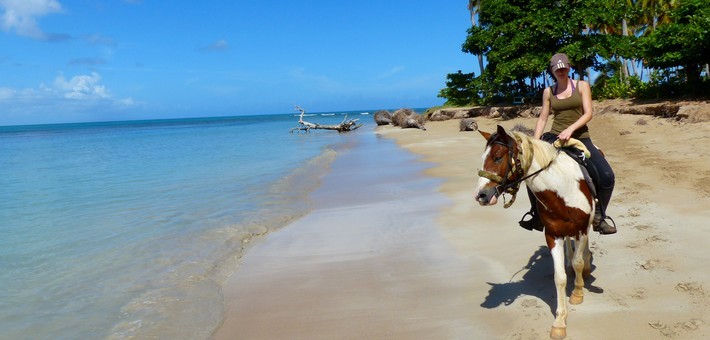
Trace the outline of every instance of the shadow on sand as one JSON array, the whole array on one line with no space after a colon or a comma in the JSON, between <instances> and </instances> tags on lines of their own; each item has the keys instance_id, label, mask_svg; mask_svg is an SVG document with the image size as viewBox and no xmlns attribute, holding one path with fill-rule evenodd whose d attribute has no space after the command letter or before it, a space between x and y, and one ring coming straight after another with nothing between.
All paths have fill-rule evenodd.
<instances>
[{"instance_id":1,"label":"shadow on sand","mask_svg":"<svg viewBox=\"0 0 710 340\"><path fill-rule=\"evenodd\" d=\"M547 247L541 246L531 257L526 265L513 275L508 283L488 283L491 287L487 296L481 306L490 309L498 307L502 304L508 306L515 302L516 298L527 296L533 296L538 298L545 302L550 308L550 312L554 315L556 307L556 294L554 282L554 275L553 262L549 251ZM594 276L590 275L585 281L585 291L593 293L603 293L603 289L592 284L595 280ZM572 268L568 266L567 271L567 282L566 293L568 298L574 286L574 272ZM525 270L525 272L520 280L514 281L517 274ZM592 257L591 271L593 272L595 268Z\"/></svg>"}]
</instances>

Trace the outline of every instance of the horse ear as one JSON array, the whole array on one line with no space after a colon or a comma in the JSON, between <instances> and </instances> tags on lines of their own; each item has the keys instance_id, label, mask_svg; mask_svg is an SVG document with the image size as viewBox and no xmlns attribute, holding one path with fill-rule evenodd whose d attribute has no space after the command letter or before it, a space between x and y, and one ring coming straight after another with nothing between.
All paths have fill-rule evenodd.
<instances>
[{"instance_id":1,"label":"horse ear","mask_svg":"<svg viewBox=\"0 0 710 340\"><path fill-rule=\"evenodd\" d=\"M487 140L490 138L491 134L492 133L485 132L481 130L478 130L481 135Z\"/></svg>"},{"instance_id":2,"label":"horse ear","mask_svg":"<svg viewBox=\"0 0 710 340\"><path fill-rule=\"evenodd\" d=\"M497 128L497 133L504 141L507 140L508 136L509 136L508 134L505 130L501 125L498 125Z\"/></svg>"}]
</instances>

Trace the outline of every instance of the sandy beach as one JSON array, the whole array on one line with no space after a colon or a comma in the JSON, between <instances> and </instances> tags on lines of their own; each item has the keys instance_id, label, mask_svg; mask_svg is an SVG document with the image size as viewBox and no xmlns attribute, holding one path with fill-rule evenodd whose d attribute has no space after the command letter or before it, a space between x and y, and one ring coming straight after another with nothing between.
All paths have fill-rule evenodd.
<instances>
[{"instance_id":1,"label":"sandy beach","mask_svg":"<svg viewBox=\"0 0 710 340\"><path fill-rule=\"evenodd\" d=\"M401 156L374 160L363 149L343 165L336 163L312 198L317 208L307 216L261 240L248 251L240 267L225 285L225 321L213 338L224 339L547 339L556 307L551 261L542 233L521 229L517 222L530 205L522 194L511 208L478 206L472 198L485 142L478 132L459 132L459 121L427 122L427 131L386 126L377 128L376 135L403 148L386 149ZM586 282L584 304L569 307L567 339L709 339L710 335L710 273L703 264L710 259L706 247L710 234L710 150L710 122L688 124L652 117L608 113L595 116L590 125L593 140L605 153L616 174L616 188L609 210L620 231L614 235L590 235L593 258L592 278ZM535 118L499 119L477 118L479 129L492 132L497 124L511 129L517 123L533 128ZM370 182L355 182L351 188L336 187L349 173L359 159Z\"/></svg>"}]
</instances>

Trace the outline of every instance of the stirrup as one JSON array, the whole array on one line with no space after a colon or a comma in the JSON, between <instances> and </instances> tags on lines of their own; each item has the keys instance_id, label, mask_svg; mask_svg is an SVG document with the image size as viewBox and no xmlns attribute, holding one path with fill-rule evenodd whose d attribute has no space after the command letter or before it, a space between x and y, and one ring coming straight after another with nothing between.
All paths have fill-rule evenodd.
<instances>
[{"instance_id":1,"label":"stirrup","mask_svg":"<svg viewBox=\"0 0 710 340\"><path fill-rule=\"evenodd\" d=\"M542 232L544 227L538 218L530 212L526 212L523 216L519 222L519 225L523 228L531 231L534 229ZM527 215L531 215L531 219L526 221L524 220Z\"/></svg>"},{"instance_id":2,"label":"stirrup","mask_svg":"<svg viewBox=\"0 0 710 340\"><path fill-rule=\"evenodd\" d=\"M593 226L593 230L598 232L602 235L607 235L614 234L618 231L617 230L615 222L612 218L607 216L607 217L602 218L600 222L597 224ZM605 219L609 219L612 223L613 225L608 224Z\"/></svg>"}]
</instances>

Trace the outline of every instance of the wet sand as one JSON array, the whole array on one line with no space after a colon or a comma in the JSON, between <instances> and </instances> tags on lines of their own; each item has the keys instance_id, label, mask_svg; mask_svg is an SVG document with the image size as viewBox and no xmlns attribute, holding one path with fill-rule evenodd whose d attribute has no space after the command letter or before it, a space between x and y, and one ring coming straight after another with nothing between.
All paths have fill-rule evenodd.
<instances>
[{"instance_id":1,"label":"wet sand","mask_svg":"<svg viewBox=\"0 0 710 340\"><path fill-rule=\"evenodd\" d=\"M551 261L541 233L522 230L516 222L528 208L527 198L522 194L511 208L477 206L472 197L485 140L476 132L458 132L458 121L428 122L426 131L379 126L376 135L396 141L403 149L381 147L381 152L366 152L379 142L354 149L349 157L339 157L320 189L311 196L318 208L302 219L266 237L248 251L240 268L225 285L226 317L215 339L548 339L555 303ZM704 291L710 283L710 274L704 265L709 259L705 244L710 237L710 151L710 123L681 124L647 117L607 114L595 116L590 125L595 143L603 149L616 173L617 185L609 213L617 221L618 234L590 237L594 257L592 279L587 284L584 303L570 308L567 339L701 339L710 337L710 296ZM478 118L481 130L492 131L497 123L509 128L518 123L533 128L535 119L498 120ZM342 186L346 179L352 179L352 185Z\"/></svg>"}]
</instances>

